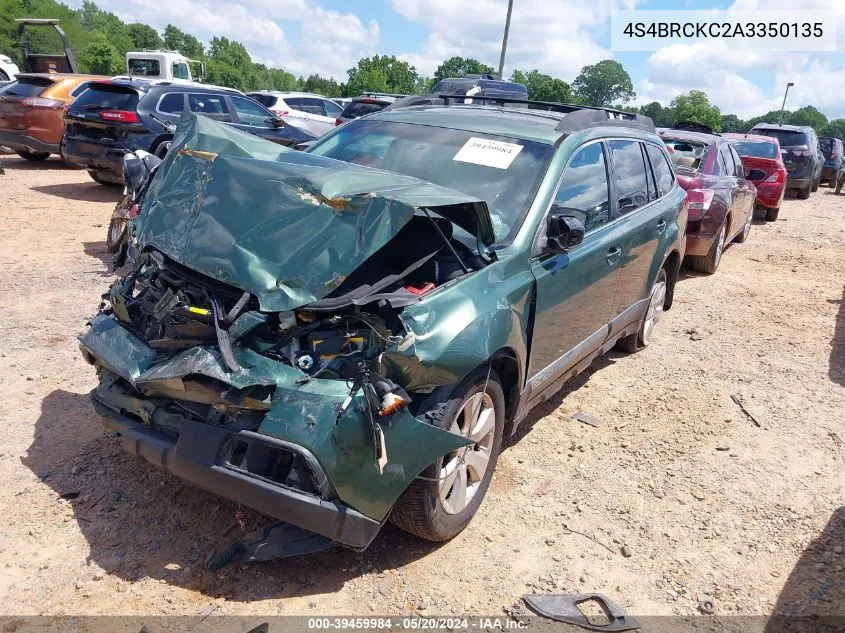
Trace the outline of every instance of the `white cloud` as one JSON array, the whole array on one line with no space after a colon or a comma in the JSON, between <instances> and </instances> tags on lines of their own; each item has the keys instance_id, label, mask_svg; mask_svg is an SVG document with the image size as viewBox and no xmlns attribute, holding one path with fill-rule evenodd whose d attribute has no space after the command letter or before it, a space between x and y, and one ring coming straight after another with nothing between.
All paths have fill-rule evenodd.
<instances>
[{"instance_id":1,"label":"white cloud","mask_svg":"<svg viewBox=\"0 0 845 633\"><path fill-rule=\"evenodd\" d=\"M155 0L98 0L97 4L102 9L113 12L126 21L138 21L146 23L162 31L167 24L173 24L182 30L195 36L205 43L215 36L221 36L244 43L253 60L285 69L297 75L307 76L314 73L333 77L339 81L346 80L346 70L361 57L371 55L375 52L379 37L379 25L375 20L364 25L356 15L324 9L310 0L175 0L166 3ZM284 29L276 22L280 18L299 22L300 44L293 45ZM69 0L72 6L80 7L82 0Z\"/></svg>"},{"instance_id":2,"label":"white cloud","mask_svg":"<svg viewBox=\"0 0 845 633\"><path fill-rule=\"evenodd\" d=\"M536 69L571 81L583 66L611 57L610 52L596 44L597 31L605 27L612 9L634 8L641 0L595 0L591 2L570 2L563 0L515 2L509 36L505 68L506 77L515 68L526 70ZM476 58L497 70L508 0L477 0L470 5L454 0L393 0L393 8L408 20L419 23L430 29L431 33L417 52L408 52L400 57L414 65L422 73L430 75L443 60L455 55Z\"/></svg>"}]
</instances>

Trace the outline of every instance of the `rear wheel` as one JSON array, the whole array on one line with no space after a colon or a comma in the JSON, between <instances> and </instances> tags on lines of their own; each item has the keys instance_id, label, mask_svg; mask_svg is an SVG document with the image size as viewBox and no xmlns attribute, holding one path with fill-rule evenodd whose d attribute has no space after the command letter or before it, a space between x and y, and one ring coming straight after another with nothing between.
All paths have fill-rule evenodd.
<instances>
[{"instance_id":1,"label":"rear wheel","mask_svg":"<svg viewBox=\"0 0 845 633\"><path fill-rule=\"evenodd\" d=\"M745 224L741 232L734 237L734 242L738 243L742 243L746 241L750 232L752 224L753 214L753 210L749 215Z\"/></svg>"},{"instance_id":2,"label":"rear wheel","mask_svg":"<svg viewBox=\"0 0 845 633\"><path fill-rule=\"evenodd\" d=\"M30 161L43 161L50 157L50 152L31 152L24 150L22 150L17 152L18 155L23 158Z\"/></svg>"},{"instance_id":3,"label":"rear wheel","mask_svg":"<svg viewBox=\"0 0 845 633\"><path fill-rule=\"evenodd\" d=\"M840 176L837 181L835 192L836 194L840 194L843 186L844 183L845 185L845 177Z\"/></svg>"},{"instance_id":4,"label":"rear wheel","mask_svg":"<svg viewBox=\"0 0 845 633\"><path fill-rule=\"evenodd\" d=\"M690 259L693 269L699 272L710 274L715 273L719 265L725 244L728 220L726 219L721 228L708 254L703 256L691 256Z\"/></svg>"},{"instance_id":5,"label":"rear wheel","mask_svg":"<svg viewBox=\"0 0 845 633\"><path fill-rule=\"evenodd\" d=\"M88 173L93 180L99 184L110 187L116 187L123 186L119 183L115 182L105 179L97 172L93 171L89 171Z\"/></svg>"},{"instance_id":6,"label":"rear wheel","mask_svg":"<svg viewBox=\"0 0 845 633\"><path fill-rule=\"evenodd\" d=\"M779 213L779 208L772 209L766 209L766 214L765 219L771 222L777 220Z\"/></svg>"},{"instance_id":7,"label":"rear wheel","mask_svg":"<svg viewBox=\"0 0 845 633\"><path fill-rule=\"evenodd\" d=\"M446 401L434 404L423 416L438 427L470 438L474 443L445 456L424 471L421 477L413 481L398 500L390 515L391 522L407 532L431 541L443 541L452 538L465 528L478 509L488 488L500 452L505 420L505 399L499 377L486 365L474 371L459 384Z\"/></svg>"},{"instance_id":8,"label":"rear wheel","mask_svg":"<svg viewBox=\"0 0 845 633\"><path fill-rule=\"evenodd\" d=\"M665 268L660 270L650 292L648 307L637 332L619 340L616 346L619 350L628 353L633 353L649 345L653 337L656 326L664 313L668 289L668 278Z\"/></svg>"},{"instance_id":9,"label":"rear wheel","mask_svg":"<svg viewBox=\"0 0 845 633\"><path fill-rule=\"evenodd\" d=\"M811 191L815 193L818 189L820 185L820 178L817 180L813 181L812 185L811 186Z\"/></svg>"},{"instance_id":10,"label":"rear wheel","mask_svg":"<svg viewBox=\"0 0 845 633\"><path fill-rule=\"evenodd\" d=\"M799 189L797 192L797 197L800 199L805 200L810 197L811 189L811 185L809 185L803 189Z\"/></svg>"}]
</instances>

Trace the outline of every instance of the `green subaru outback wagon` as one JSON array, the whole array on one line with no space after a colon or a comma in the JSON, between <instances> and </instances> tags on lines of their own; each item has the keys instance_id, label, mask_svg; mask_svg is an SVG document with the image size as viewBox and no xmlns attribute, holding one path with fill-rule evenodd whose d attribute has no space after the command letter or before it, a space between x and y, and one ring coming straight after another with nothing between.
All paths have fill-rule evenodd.
<instances>
[{"instance_id":1,"label":"green subaru outback wagon","mask_svg":"<svg viewBox=\"0 0 845 633\"><path fill-rule=\"evenodd\" d=\"M262 512L295 534L289 554L338 544L366 549L387 520L425 539L447 540L465 528L483 501L506 433L511 435L530 410L612 346L630 352L649 345L662 312L670 307L685 245L686 206L664 146L649 119L615 111L559 105L550 110L472 104L423 106L385 111L344 124L301 152L281 147L202 117L185 114L168 156L153 180L135 225L134 269L113 285L80 340L82 353L99 375L91 397L106 426L121 433L124 448L185 480Z\"/></svg>"}]
</instances>

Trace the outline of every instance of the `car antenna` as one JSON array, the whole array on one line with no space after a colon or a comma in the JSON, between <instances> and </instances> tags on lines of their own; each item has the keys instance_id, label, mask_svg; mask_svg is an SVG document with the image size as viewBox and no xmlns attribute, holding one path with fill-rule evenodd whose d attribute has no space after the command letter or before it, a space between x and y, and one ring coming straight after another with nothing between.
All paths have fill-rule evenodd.
<instances>
[{"instance_id":1,"label":"car antenna","mask_svg":"<svg viewBox=\"0 0 845 633\"><path fill-rule=\"evenodd\" d=\"M422 207L422 209L446 245L458 262L464 273L466 274L470 273L469 269L460 257L456 250L449 240L443 233L436 221L431 216L427 208Z\"/></svg>"}]
</instances>

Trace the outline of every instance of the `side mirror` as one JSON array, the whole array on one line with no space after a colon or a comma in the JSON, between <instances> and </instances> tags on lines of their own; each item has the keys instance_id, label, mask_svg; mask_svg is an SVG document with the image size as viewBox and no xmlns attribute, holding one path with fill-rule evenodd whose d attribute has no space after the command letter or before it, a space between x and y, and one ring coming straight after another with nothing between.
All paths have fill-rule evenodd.
<instances>
[{"instance_id":1,"label":"side mirror","mask_svg":"<svg viewBox=\"0 0 845 633\"><path fill-rule=\"evenodd\" d=\"M561 213L552 213L548 220L547 233L547 250L551 252L561 253L567 251L582 242L585 234L585 228L583 222L574 216Z\"/></svg>"},{"instance_id":2,"label":"side mirror","mask_svg":"<svg viewBox=\"0 0 845 633\"><path fill-rule=\"evenodd\" d=\"M277 128L284 127L285 123L285 121L280 118L274 117L266 119L273 127Z\"/></svg>"}]
</instances>

